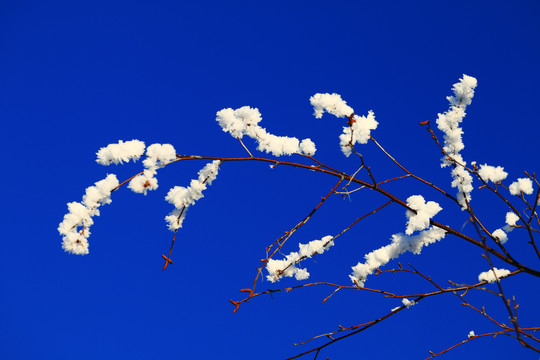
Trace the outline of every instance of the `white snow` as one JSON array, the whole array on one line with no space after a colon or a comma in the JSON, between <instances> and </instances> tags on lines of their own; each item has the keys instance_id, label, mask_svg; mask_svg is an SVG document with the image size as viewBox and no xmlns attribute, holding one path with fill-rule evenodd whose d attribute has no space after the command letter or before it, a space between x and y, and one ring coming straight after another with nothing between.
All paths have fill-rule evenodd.
<instances>
[{"instance_id":1,"label":"white snow","mask_svg":"<svg viewBox=\"0 0 540 360\"><path fill-rule=\"evenodd\" d=\"M408 218L406 231L404 232L408 235L410 235L415 231L420 231L426 229L430 224L430 219L438 213L442 209L439 204L433 201L429 201L426 203L424 199L421 195L412 195L407 200L407 205L412 209L416 210L416 214L408 209L405 216Z\"/></svg>"},{"instance_id":2,"label":"white snow","mask_svg":"<svg viewBox=\"0 0 540 360\"><path fill-rule=\"evenodd\" d=\"M489 271L483 272L479 274L478 279L480 281L486 281L490 283L494 282L496 281L496 277L500 279L500 278L510 274L510 271L506 269L501 269L493 268L493 270L490 269ZM492 271L494 270L495 272Z\"/></svg>"},{"instance_id":3,"label":"white snow","mask_svg":"<svg viewBox=\"0 0 540 360\"><path fill-rule=\"evenodd\" d=\"M443 114L439 114L436 122L439 128L444 134L444 151L453 159L449 159L445 156L442 160L442 167L453 166L455 160L456 164L451 173L453 178L452 187L458 188L458 193L457 198L463 210L467 207L467 201L470 201L470 194L473 189L472 184L472 178L468 171L463 168L466 164L460 153L465 147L462 140L463 129L459 126L466 114L465 109L471 102L474 95L474 90L477 85L477 79L466 75L463 75L459 82L453 85L454 96L447 97L451 105L449 110Z\"/></svg>"},{"instance_id":4,"label":"white snow","mask_svg":"<svg viewBox=\"0 0 540 360\"><path fill-rule=\"evenodd\" d=\"M93 223L92 217L101 215L98 208L102 205L111 203L111 192L120 184L114 174L109 174L106 178L95 183L95 185L88 187L81 203L75 202L68 203L68 212L64 217L63 221L59 224L58 230L63 238L62 248L67 252L80 255L88 254L89 250L88 238L90 235L90 228Z\"/></svg>"},{"instance_id":5,"label":"white snow","mask_svg":"<svg viewBox=\"0 0 540 360\"><path fill-rule=\"evenodd\" d=\"M221 161L217 160L209 163L198 172L198 179L192 179L188 187L176 186L170 189L165 198L166 201L174 205L175 209L170 214L165 217L168 227L171 231L175 231L181 227L187 211L190 206L195 204L195 202L203 197L203 191L216 179Z\"/></svg>"},{"instance_id":6,"label":"white snow","mask_svg":"<svg viewBox=\"0 0 540 360\"><path fill-rule=\"evenodd\" d=\"M97 158L96 162L103 165L109 165L113 163L116 164L125 162L129 162L131 160L136 161L143 155L145 148L144 142L135 139L133 140L124 142L121 140L115 144L110 144L106 147L100 149L97 153Z\"/></svg>"},{"instance_id":7,"label":"white snow","mask_svg":"<svg viewBox=\"0 0 540 360\"><path fill-rule=\"evenodd\" d=\"M495 167L485 164L480 166L480 168L478 172L479 176L485 181L490 181L494 183L495 183L499 182L505 179L508 175L509 174L505 172L503 167L499 166Z\"/></svg>"},{"instance_id":8,"label":"white snow","mask_svg":"<svg viewBox=\"0 0 540 360\"><path fill-rule=\"evenodd\" d=\"M352 267L353 274L349 276L353 282L357 282L360 286L364 286L367 276L373 273L377 268L387 264L390 260L395 259L405 252L409 251L415 254L420 254L422 248L438 241L445 237L446 231L439 228L432 227L414 236L409 236L402 234L396 234L392 235L392 242L389 244L371 252L365 255L365 262Z\"/></svg>"},{"instance_id":9,"label":"white snow","mask_svg":"<svg viewBox=\"0 0 540 360\"><path fill-rule=\"evenodd\" d=\"M290 155L297 153L309 155L313 155L316 150L315 144L309 139L305 139L301 142L295 137L277 136L269 133L263 128L258 125L262 118L258 109L245 106L235 110L228 108L218 111L216 115L216 120L222 128L224 132L229 132L233 137L241 139L245 134L258 142L257 150L271 153L275 156Z\"/></svg>"},{"instance_id":10,"label":"white snow","mask_svg":"<svg viewBox=\"0 0 540 360\"><path fill-rule=\"evenodd\" d=\"M525 194L529 195L533 193L533 185L531 179L527 178L519 178L509 186L509 190L512 195L516 195L519 196L522 192Z\"/></svg>"},{"instance_id":11,"label":"white snow","mask_svg":"<svg viewBox=\"0 0 540 360\"><path fill-rule=\"evenodd\" d=\"M308 278L310 274L306 269L296 267L297 263L306 258L310 258L316 254L321 254L329 249L334 244L332 235L328 235L319 240L314 240L306 244L299 244L299 252L292 252L285 257L285 259L278 260L274 259L269 259L266 266L266 270L268 271L267 280L273 282L277 282L283 277L294 277L298 280L303 280Z\"/></svg>"}]
</instances>

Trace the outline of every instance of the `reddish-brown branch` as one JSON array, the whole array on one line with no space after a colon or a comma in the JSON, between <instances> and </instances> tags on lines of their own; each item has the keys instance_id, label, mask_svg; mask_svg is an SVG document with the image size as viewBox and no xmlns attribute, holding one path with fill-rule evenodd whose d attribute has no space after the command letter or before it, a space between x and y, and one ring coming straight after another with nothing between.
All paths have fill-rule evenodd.
<instances>
[{"instance_id":1,"label":"reddish-brown branch","mask_svg":"<svg viewBox=\"0 0 540 360\"><path fill-rule=\"evenodd\" d=\"M445 353L451 350L472 340L475 339L488 336L495 336L503 334L507 334L514 329L504 329L506 330L501 330L499 331L481 334L472 336L467 339L460 342L444 350L437 353L430 353L433 354L429 357L424 360L426 360L431 359L435 357ZM533 327L529 328L522 328L521 331L536 331L540 330L540 327ZM536 349L535 350L540 352L540 350Z\"/></svg>"},{"instance_id":2,"label":"reddish-brown branch","mask_svg":"<svg viewBox=\"0 0 540 360\"><path fill-rule=\"evenodd\" d=\"M344 180L351 181L369 188L376 191L416 214L416 211L408 207L407 203L385 190L372 184L356 178L352 179L350 175L324 166L319 162L320 167L315 167L308 165L285 161L279 161L279 164L289 166L311 170L341 178ZM447 231L447 233L454 235L487 251L498 258L507 263L521 269L526 272L540 278L540 271L535 270L525 266L514 259L511 259L492 248L450 227L432 220L430 220L430 224ZM180 156L179 161L186 160L220 160L224 162L233 161L255 161L271 163L276 163L276 160L272 159L256 157L250 157L230 158L206 156L186 156Z\"/></svg>"}]
</instances>

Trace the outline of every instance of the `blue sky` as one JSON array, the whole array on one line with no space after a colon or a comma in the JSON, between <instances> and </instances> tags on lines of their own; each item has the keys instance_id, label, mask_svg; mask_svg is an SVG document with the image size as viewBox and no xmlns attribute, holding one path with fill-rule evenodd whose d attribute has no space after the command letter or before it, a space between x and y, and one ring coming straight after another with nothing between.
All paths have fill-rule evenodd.
<instances>
[{"instance_id":1,"label":"blue sky","mask_svg":"<svg viewBox=\"0 0 540 360\"><path fill-rule=\"evenodd\" d=\"M123 189L115 194L92 228L89 256L64 254L57 229L70 201L80 201L86 187L113 172L122 180L141 170L138 163L106 168L94 162L96 150L120 139L173 144L179 153L218 156L245 156L244 149L217 125L214 114L222 108L249 105L262 111L262 126L274 134L311 138L318 146L317 159L351 173L358 167L358 160L342 156L337 140L343 123L330 116L315 120L308 98L318 92L339 92L360 115L373 109L380 127L372 134L411 170L451 191L448 170L439 168L440 153L419 123L447 110L451 86L464 74L478 78L477 92L463 124L466 160L504 166L512 181L527 171L539 171L537 102L540 95L540 7L536 1L375 2L355 1L240 2L116 1L16 1L0 3L0 116L4 159L0 254L0 357L7 359L125 359L183 358L200 359L281 359L309 349L291 344L318 334L371 320L398 306L399 301L368 293L343 291L322 305L330 289L316 288L254 299L233 315L229 298L240 299L239 289L250 286L266 246L297 223L336 182L316 173L252 163L232 163L222 167L217 180L188 214L173 254L174 264L163 273L161 254L167 252L172 236L162 219L172 208L162 199L173 185L187 185L205 163L187 162L159 171L160 188L146 197ZM494 330L491 325L449 296L429 299L364 333L341 342L321 353L322 358L351 359L423 358L464 339L471 329L478 333ZM328 253L306 263L312 280L348 284L350 270L366 253L387 243L392 234L403 230L406 219L401 208L393 207L350 230ZM479 250L457 238L449 237L418 255L402 257L439 281L474 282L478 273L488 269ZM307 226L293 237L284 252L297 251L297 244L339 232L353 220L385 201L372 192L357 192L350 200L333 197ZM538 358L506 337L478 339L440 358ZM508 292L517 295L523 324L538 326L539 280L520 275L508 281ZM387 187L402 198L421 193L445 208L435 219L459 229L467 219L464 213L432 191L408 180ZM476 190L472 195L478 212L492 229L504 225L505 208L489 194ZM403 274L369 279L367 285L403 291L429 289L427 285ZM379 178L403 174L371 144L360 149ZM526 263L537 268L523 234L512 232L508 248ZM498 298L478 291L470 297L506 321ZM293 286L298 281L286 279L276 286ZM464 232L474 236L473 228L465 227ZM273 286L264 281L260 289Z\"/></svg>"}]
</instances>

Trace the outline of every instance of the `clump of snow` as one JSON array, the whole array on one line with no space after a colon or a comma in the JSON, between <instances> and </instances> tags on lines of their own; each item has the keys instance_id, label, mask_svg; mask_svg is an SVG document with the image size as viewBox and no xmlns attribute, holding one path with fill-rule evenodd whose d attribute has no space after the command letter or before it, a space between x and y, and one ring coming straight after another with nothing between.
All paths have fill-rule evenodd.
<instances>
[{"instance_id":1,"label":"clump of snow","mask_svg":"<svg viewBox=\"0 0 540 360\"><path fill-rule=\"evenodd\" d=\"M478 279L480 281L486 281L490 283L495 282L496 278L500 278L510 274L510 271L506 269L501 269L493 268L493 270L490 269L489 271L483 272L479 274Z\"/></svg>"},{"instance_id":2,"label":"clump of snow","mask_svg":"<svg viewBox=\"0 0 540 360\"><path fill-rule=\"evenodd\" d=\"M476 336L475 332L471 330L468 335L468 339L469 338Z\"/></svg>"},{"instance_id":3,"label":"clump of snow","mask_svg":"<svg viewBox=\"0 0 540 360\"><path fill-rule=\"evenodd\" d=\"M362 116L354 115L353 120L350 126L343 127L343 133L339 136L341 149L347 158L352 152L352 147L357 143L366 144L370 138L371 134L371 130L377 129L378 122L375 119L373 111L369 111L367 116Z\"/></svg>"},{"instance_id":4,"label":"clump of snow","mask_svg":"<svg viewBox=\"0 0 540 360\"><path fill-rule=\"evenodd\" d=\"M533 186L532 181L528 178L519 178L518 180L514 182L509 186L509 190L512 195L516 195L519 196L522 192L525 194L529 195L533 193Z\"/></svg>"},{"instance_id":5,"label":"clump of snow","mask_svg":"<svg viewBox=\"0 0 540 360\"><path fill-rule=\"evenodd\" d=\"M396 234L392 235L392 242L389 244L371 252L365 255L365 262L352 267L353 274L349 276L351 280L360 286L364 286L367 276L371 274L378 268L388 263L389 261L398 257L405 252L409 251L415 254L420 254L422 248L443 239L446 233L444 229L432 227L414 236L409 236L402 234Z\"/></svg>"},{"instance_id":6,"label":"clump of snow","mask_svg":"<svg viewBox=\"0 0 540 360\"><path fill-rule=\"evenodd\" d=\"M220 110L216 115L216 120L222 128L224 132L229 132L233 137L241 139L245 134L258 142L258 150L273 154L275 156L290 155L296 153L302 153L308 155L312 155L316 152L315 144L309 139L305 139L301 142L295 137L277 136L269 133L257 124L263 119L258 109L245 106L235 110L228 108Z\"/></svg>"},{"instance_id":7,"label":"clump of snow","mask_svg":"<svg viewBox=\"0 0 540 360\"><path fill-rule=\"evenodd\" d=\"M290 253L282 260L269 259L266 265L266 270L268 271L267 280L273 282L277 282L283 277L294 277L298 280L303 280L308 278L310 274L306 269L296 267L297 263L306 258L310 258L316 254L321 254L334 245L333 238L331 235L327 235L320 240L314 240L306 244L299 244L299 251Z\"/></svg>"},{"instance_id":8,"label":"clump of snow","mask_svg":"<svg viewBox=\"0 0 540 360\"><path fill-rule=\"evenodd\" d=\"M505 172L503 167L499 166L495 167L485 164L480 166L480 168L478 172L479 176L485 181L490 181L494 183L495 183L499 182L505 179L508 175L509 174Z\"/></svg>"},{"instance_id":9,"label":"clump of snow","mask_svg":"<svg viewBox=\"0 0 540 360\"><path fill-rule=\"evenodd\" d=\"M143 162L145 169L142 173L131 180L128 186L132 191L146 195L148 190L154 190L158 188L158 182L156 176L158 169L163 167L176 159L176 149L170 144L156 144L149 145L146 151L146 157Z\"/></svg>"},{"instance_id":10,"label":"clump of snow","mask_svg":"<svg viewBox=\"0 0 540 360\"><path fill-rule=\"evenodd\" d=\"M198 179L191 180L190 185L187 187L176 186L169 190L169 191L165 198L166 201L174 205L175 209L170 214L165 217L168 227L172 232L182 227L182 224L189 206L194 205L196 201L203 197L203 191L216 179L221 161L217 160L207 164L206 166L198 172Z\"/></svg>"},{"instance_id":11,"label":"clump of snow","mask_svg":"<svg viewBox=\"0 0 540 360\"><path fill-rule=\"evenodd\" d=\"M340 95L335 93L331 94L325 93L326 94L318 93L310 98L310 102L314 109L314 114L316 118L321 118L325 111L337 117L348 117L352 115L355 111L345 103L347 102L343 100Z\"/></svg>"},{"instance_id":12,"label":"clump of snow","mask_svg":"<svg viewBox=\"0 0 540 360\"><path fill-rule=\"evenodd\" d=\"M403 305L407 307L407 308L411 308L409 307L416 305L416 302L415 301L411 301L406 298L403 298L402 301Z\"/></svg>"},{"instance_id":13,"label":"clump of snow","mask_svg":"<svg viewBox=\"0 0 540 360\"><path fill-rule=\"evenodd\" d=\"M147 169L162 167L172 161L176 159L176 151L174 147L170 144L156 144L149 145L146 152L147 158L143 160L143 164Z\"/></svg>"},{"instance_id":14,"label":"clump of snow","mask_svg":"<svg viewBox=\"0 0 540 360\"><path fill-rule=\"evenodd\" d=\"M157 172L155 169L145 169L142 174L137 176L130 181L128 188L137 193L143 193L145 196L149 190L154 190L158 188L157 178L155 176Z\"/></svg>"},{"instance_id":15,"label":"clump of snow","mask_svg":"<svg viewBox=\"0 0 540 360\"><path fill-rule=\"evenodd\" d=\"M314 155L316 151L316 147L314 143L309 138L307 139L303 139L301 143L300 144L300 148L301 152L305 154L310 156Z\"/></svg>"},{"instance_id":16,"label":"clump of snow","mask_svg":"<svg viewBox=\"0 0 540 360\"><path fill-rule=\"evenodd\" d=\"M502 229L498 229L494 231L493 231L492 235L497 238L498 238L501 244L505 244L508 240L508 236L507 235Z\"/></svg>"},{"instance_id":17,"label":"clump of snow","mask_svg":"<svg viewBox=\"0 0 540 360\"><path fill-rule=\"evenodd\" d=\"M136 161L144 154L145 146L144 142L135 139L133 140L124 142L121 140L115 144L110 144L107 146L102 148L96 153L97 157L96 162L102 165L109 165L113 163L116 164L125 162L129 162L131 160Z\"/></svg>"},{"instance_id":18,"label":"clump of snow","mask_svg":"<svg viewBox=\"0 0 540 360\"><path fill-rule=\"evenodd\" d=\"M467 203L470 199L470 194L473 189L472 184L472 178L468 171L462 167L467 164L459 152L465 148L462 139L463 130L459 126L466 114L465 109L471 102L474 95L474 90L477 85L477 80L464 74L459 83L454 84L453 88L454 96L447 97L451 105L449 110L443 114L439 114L436 122L439 128L444 134L444 150L451 159L446 156L442 159L442 167L450 166L454 166L451 173L453 178L452 187L458 188L458 193L457 197L462 209L467 208Z\"/></svg>"},{"instance_id":19,"label":"clump of snow","mask_svg":"<svg viewBox=\"0 0 540 360\"><path fill-rule=\"evenodd\" d=\"M453 178L451 185L454 187L458 188L457 199L463 210L467 209L467 204L471 199L471 193L473 189L472 183L473 179L467 170L459 165L452 169L451 174ZM466 164L459 154L453 158L457 160L457 161L464 165Z\"/></svg>"},{"instance_id":20,"label":"clump of snow","mask_svg":"<svg viewBox=\"0 0 540 360\"><path fill-rule=\"evenodd\" d=\"M506 213L506 225L502 228L504 229L498 229L494 231L493 231L492 235L497 238L498 238L501 243L501 244L505 244L508 240L508 235L506 235L512 231L513 231L514 227L519 219L519 218L514 212L510 211Z\"/></svg>"},{"instance_id":21,"label":"clump of snow","mask_svg":"<svg viewBox=\"0 0 540 360\"><path fill-rule=\"evenodd\" d=\"M425 202L424 198L420 195L412 195L407 200L407 205L412 209L416 210L416 214L408 209L406 215L408 219L407 223L407 227L405 233L410 236L414 231L420 231L426 229L430 224L430 219L438 213L442 209L439 204L433 201Z\"/></svg>"},{"instance_id":22,"label":"clump of snow","mask_svg":"<svg viewBox=\"0 0 540 360\"><path fill-rule=\"evenodd\" d=\"M507 231L508 232L513 230L513 228L516 224L519 219L519 218L514 212L510 211L511 212L507 212L506 217L506 222L507 226L505 226L505 231Z\"/></svg>"},{"instance_id":23,"label":"clump of snow","mask_svg":"<svg viewBox=\"0 0 540 360\"><path fill-rule=\"evenodd\" d=\"M354 115L354 110L343 100L339 94L318 93L310 98L311 105L314 107L315 112L314 114L316 118L321 118L325 111L339 118L347 117L348 118L352 116L352 120L349 121L349 126L343 127L343 133L339 136L341 149L344 154L348 157L352 152L352 147L357 143L366 144L370 137L371 131L377 128L378 123L375 119L373 111L369 111L367 116L362 116Z\"/></svg>"},{"instance_id":24,"label":"clump of snow","mask_svg":"<svg viewBox=\"0 0 540 360\"><path fill-rule=\"evenodd\" d=\"M85 194L81 203L77 202L68 203L68 212L64 217L63 221L59 224L58 231L63 237L63 242L62 247L67 252L80 255L88 254L88 240L90 233L89 229L93 223L92 216L99 216L100 213L98 208L102 205L111 203L111 192L120 184L114 174L109 174L106 178L95 183L95 185L87 188Z\"/></svg>"}]
</instances>

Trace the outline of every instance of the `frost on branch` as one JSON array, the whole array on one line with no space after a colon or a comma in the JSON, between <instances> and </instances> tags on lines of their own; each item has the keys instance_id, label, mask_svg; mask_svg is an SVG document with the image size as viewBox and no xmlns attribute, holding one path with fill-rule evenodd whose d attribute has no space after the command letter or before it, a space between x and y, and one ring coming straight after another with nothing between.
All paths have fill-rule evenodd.
<instances>
[{"instance_id":1,"label":"frost on branch","mask_svg":"<svg viewBox=\"0 0 540 360\"><path fill-rule=\"evenodd\" d=\"M497 238L500 242L501 244L505 244L508 240L508 236L507 235L502 229L498 229L494 231L493 231L492 235Z\"/></svg>"},{"instance_id":2,"label":"frost on branch","mask_svg":"<svg viewBox=\"0 0 540 360\"><path fill-rule=\"evenodd\" d=\"M480 281L486 281L490 283L495 282L497 278L500 278L510 274L510 271L506 269L501 269L493 268L493 270L486 271L479 274L478 279ZM494 270L495 272L492 271Z\"/></svg>"},{"instance_id":3,"label":"frost on branch","mask_svg":"<svg viewBox=\"0 0 540 360\"><path fill-rule=\"evenodd\" d=\"M353 120L349 126L343 128L343 132L340 136L340 144L342 152L348 157L352 152L351 146L353 146L357 143L366 144L370 137L371 131L377 128L378 123L375 119L373 111L369 111L367 116L362 116L354 115Z\"/></svg>"},{"instance_id":4,"label":"frost on branch","mask_svg":"<svg viewBox=\"0 0 540 360\"><path fill-rule=\"evenodd\" d=\"M513 228L516 224L519 219L519 218L515 213L510 211L511 212L507 212L506 217L506 222L505 231L507 231L508 232L513 230Z\"/></svg>"},{"instance_id":5,"label":"frost on branch","mask_svg":"<svg viewBox=\"0 0 540 360\"><path fill-rule=\"evenodd\" d=\"M97 153L97 158L96 162L102 165L109 165L113 163L116 164L125 162L129 162L131 160L136 161L144 154L145 146L144 142L137 140L133 140L124 142L121 140L116 144L110 144L106 147L100 149Z\"/></svg>"},{"instance_id":6,"label":"frost on branch","mask_svg":"<svg viewBox=\"0 0 540 360\"><path fill-rule=\"evenodd\" d=\"M511 232L514 228L519 218L515 213L510 211L509 213L508 211L505 218L506 224L503 228L504 229L496 229L496 230L492 232L493 237L495 237L499 240L501 244L505 244L508 240L508 236L507 234Z\"/></svg>"},{"instance_id":7,"label":"frost on branch","mask_svg":"<svg viewBox=\"0 0 540 360\"><path fill-rule=\"evenodd\" d=\"M245 106L235 110L228 108L218 111L216 115L216 119L224 132L228 132L234 137L240 139L245 135L249 136L258 142L258 150L273 154L275 156L290 155L296 153L302 153L308 155L314 155L316 148L314 143L309 139L305 139L301 142L295 137L277 136L269 133L257 124L263 119L258 109Z\"/></svg>"},{"instance_id":8,"label":"frost on branch","mask_svg":"<svg viewBox=\"0 0 540 360\"><path fill-rule=\"evenodd\" d=\"M339 94L324 94L318 93L310 98L311 105L314 107L315 112L314 114L316 118L321 118L325 111L339 118L346 117L352 117L349 121L349 126L343 127L343 132L340 136L340 144L342 152L348 157L352 152L352 147L357 143L366 144L370 137L371 131L377 128L378 123L375 119L373 111L369 111L367 116L362 116L354 115L354 110L346 104Z\"/></svg>"},{"instance_id":9,"label":"frost on branch","mask_svg":"<svg viewBox=\"0 0 540 360\"><path fill-rule=\"evenodd\" d=\"M353 274L349 276L352 281L360 286L364 286L367 276L373 273L377 268L386 264L391 260L396 258L408 251L412 252L415 254L420 254L422 248L442 239L446 234L445 230L434 227L424 230L429 227L430 219L438 213L442 209L437 202L430 201L426 203L424 199L421 195L412 195L407 200L407 205L412 209L416 210L416 214L408 209L406 213L407 221L406 235L400 233L392 235L392 242L389 244L371 252L365 255L366 261L353 267ZM409 236L415 231L425 230L414 236Z\"/></svg>"},{"instance_id":10,"label":"frost on branch","mask_svg":"<svg viewBox=\"0 0 540 360\"><path fill-rule=\"evenodd\" d=\"M196 201L203 197L202 193L212 182L217 177L219 166L222 161L216 160L207 165L198 172L199 178L191 180L190 187L186 187L176 186L170 190L164 199L175 206L175 208L165 219L170 230L174 231L182 227L183 220L185 219L186 212L189 206L194 205Z\"/></svg>"},{"instance_id":11,"label":"frost on branch","mask_svg":"<svg viewBox=\"0 0 540 360\"><path fill-rule=\"evenodd\" d=\"M525 194L529 195L533 193L533 186L532 181L528 178L521 178L514 182L509 186L509 190L512 195L516 195L519 196L522 192Z\"/></svg>"},{"instance_id":12,"label":"frost on branch","mask_svg":"<svg viewBox=\"0 0 540 360\"><path fill-rule=\"evenodd\" d=\"M75 202L68 203L68 208L69 212L64 217L58 228L59 233L63 236L63 242L62 247L67 252L80 255L88 254L88 238L90 234L89 228L93 223L92 216L99 216L100 213L98 208L102 205L111 203L110 192L120 184L114 174L109 174L106 178L100 181L96 182L94 186L88 187L81 203Z\"/></svg>"},{"instance_id":13,"label":"frost on branch","mask_svg":"<svg viewBox=\"0 0 540 360\"><path fill-rule=\"evenodd\" d=\"M154 168L159 168L164 166L170 162L176 159L176 151L171 144L157 144L157 143L149 146L146 153L147 157L143 160L143 164L147 169Z\"/></svg>"},{"instance_id":14,"label":"frost on branch","mask_svg":"<svg viewBox=\"0 0 540 360\"><path fill-rule=\"evenodd\" d=\"M412 209L416 210L416 214L408 209L406 215L408 219L407 223L407 227L405 233L410 236L414 231L420 231L426 229L430 224L430 219L438 213L442 209L439 204L433 201L429 201L426 203L424 199L421 195L412 195L407 200L407 205Z\"/></svg>"},{"instance_id":15,"label":"frost on branch","mask_svg":"<svg viewBox=\"0 0 540 360\"><path fill-rule=\"evenodd\" d=\"M277 282L283 277L290 277L294 276L297 280L303 280L309 278L309 272L305 269L295 267L297 263L306 258L310 258L316 254L321 254L334 245L333 238L331 235L327 235L320 240L314 240L306 244L299 244L299 251L288 254L285 259L279 260L269 259L266 265L266 270L268 271L267 280L273 282Z\"/></svg>"},{"instance_id":16,"label":"frost on branch","mask_svg":"<svg viewBox=\"0 0 540 360\"><path fill-rule=\"evenodd\" d=\"M353 274L349 276L352 281L360 286L364 286L367 276L371 274L378 268L388 263L390 260L395 259L405 252L409 251L415 254L420 254L423 247L441 240L446 234L445 230L434 227L427 229L414 236L408 236L401 234L396 234L392 235L392 241L390 244L373 251L365 255L365 263L359 263L353 267Z\"/></svg>"},{"instance_id":17,"label":"frost on branch","mask_svg":"<svg viewBox=\"0 0 540 360\"><path fill-rule=\"evenodd\" d=\"M453 178L452 187L458 188L458 192L457 197L462 209L467 208L467 202L470 201L470 194L473 189L471 175L463 167L467 164L461 156L460 151L465 147L462 141L462 136L463 132L460 125L466 114L465 109L471 103L477 83L477 79L463 74L463 78L453 86L454 96L447 97L451 105L449 110L443 114L439 114L436 122L439 128L444 134L444 150L447 155L442 160L442 167L453 166L451 173Z\"/></svg>"},{"instance_id":18,"label":"frost on branch","mask_svg":"<svg viewBox=\"0 0 540 360\"><path fill-rule=\"evenodd\" d=\"M495 167L484 164L485 165L481 165L478 174L485 182L490 181L494 183L496 183L506 179L508 173L505 172L503 167L499 166Z\"/></svg>"},{"instance_id":19,"label":"frost on branch","mask_svg":"<svg viewBox=\"0 0 540 360\"><path fill-rule=\"evenodd\" d=\"M325 111L339 118L351 116L355 111L349 106L346 103L341 97L340 95L335 93L331 94L325 93L326 94L318 93L310 98L310 102L314 109L314 114L316 118L322 118L322 116Z\"/></svg>"},{"instance_id":20,"label":"frost on branch","mask_svg":"<svg viewBox=\"0 0 540 360\"><path fill-rule=\"evenodd\" d=\"M128 186L132 191L146 195L148 190L154 190L158 188L158 182L155 176L157 173L157 169L161 168L176 159L176 152L174 148L171 144L156 144L149 145L146 152L146 157L143 162L145 169L142 173L131 180Z\"/></svg>"},{"instance_id":21,"label":"frost on branch","mask_svg":"<svg viewBox=\"0 0 540 360\"><path fill-rule=\"evenodd\" d=\"M415 301L411 301L406 298L403 298L402 301L403 305L407 307L407 308L411 308L409 307L416 305Z\"/></svg>"}]
</instances>

